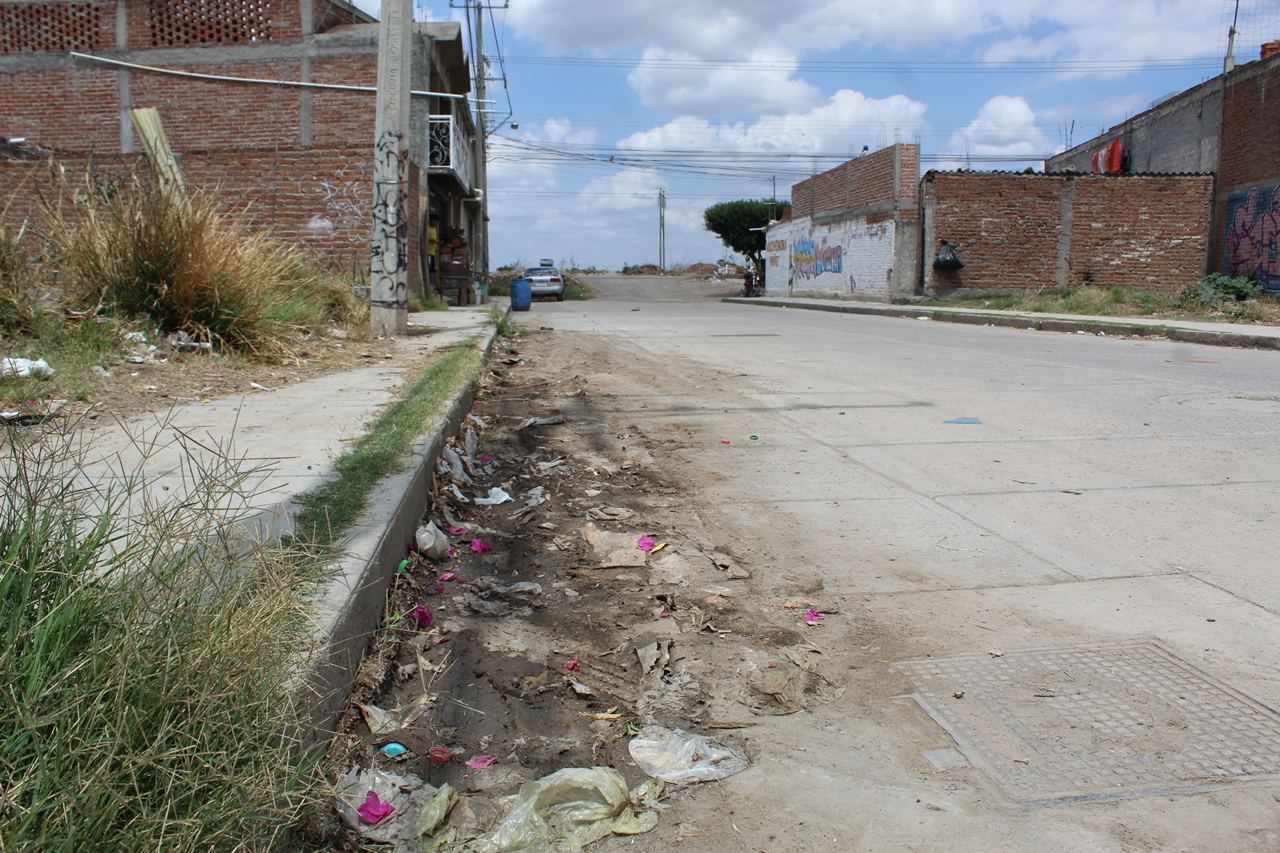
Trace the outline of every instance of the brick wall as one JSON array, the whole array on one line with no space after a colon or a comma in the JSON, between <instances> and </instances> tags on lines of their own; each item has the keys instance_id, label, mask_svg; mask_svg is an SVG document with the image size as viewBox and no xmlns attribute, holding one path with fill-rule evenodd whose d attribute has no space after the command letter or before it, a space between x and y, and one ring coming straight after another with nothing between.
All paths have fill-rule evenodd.
<instances>
[{"instance_id":1,"label":"brick wall","mask_svg":"<svg viewBox=\"0 0 1280 853\"><path fill-rule=\"evenodd\" d=\"M120 132L116 72L93 68L78 68L71 70L43 71L0 75L0 137L23 137L48 149L107 153L120 151Z\"/></svg>"},{"instance_id":2,"label":"brick wall","mask_svg":"<svg viewBox=\"0 0 1280 853\"><path fill-rule=\"evenodd\" d=\"M376 98L373 94L318 91L313 93L312 122L313 145L320 147L339 147L357 145L373 145L375 136ZM312 61L311 78L313 82L374 86L377 78L376 52L362 55L318 58Z\"/></svg>"},{"instance_id":3,"label":"brick wall","mask_svg":"<svg viewBox=\"0 0 1280 853\"><path fill-rule=\"evenodd\" d=\"M0 55L15 55L38 53L61 53L69 51L93 51L115 47L115 23L116 5L114 0L82 0L80 2L0 4Z\"/></svg>"},{"instance_id":4,"label":"brick wall","mask_svg":"<svg viewBox=\"0 0 1280 853\"><path fill-rule=\"evenodd\" d=\"M929 173L924 180L924 285L927 293L962 288L977 290L1014 290L1084 285L1129 285L1157 291L1176 291L1205 273L1209 235L1213 176L1164 176L1023 175L992 173ZM931 267L942 239L957 246L965 268L954 272L936 271Z\"/></svg>"},{"instance_id":5,"label":"brick wall","mask_svg":"<svg viewBox=\"0 0 1280 853\"><path fill-rule=\"evenodd\" d=\"M252 227L268 229L284 241L300 244L317 259L338 266L364 266L368 260L372 190L372 165L366 145L358 148L269 151L211 151L186 153L181 164L192 185L216 192L227 210L241 212ZM40 200L56 197L50 164L46 161L0 161L0 198L13 199L4 219L15 228L26 218L37 221ZM132 170L147 167L139 155L115 155L93 158L93 167L99 178L129 175ZM88 161L59 161L75 181L84 173Z\"/></svg>"},{"instance_id":6,"label":"brick wall","mask_svg":"<svg viewBox=\"0 0 1280 853\"><path fill-rule=\"evenodd\" d=\"M1212 268L1225 273L1259 278L1268 289L1280 291L1280 233L1268 224L1280 216L1280 116L1280 56L1242 66L1226 77L1224 87L1220 172L1215 202L1215 229Z\"/></svg>"},{"instance_id":7,"label":"brick wall","mask_svg":"<svg viewBox=\"0 0 1280 853\"><path fill-rule=\"evenodd\" d=\"M792 187L791 200L795 216L819 215L826 213L857 208L882 202L892 202L897 196L908 195L914 196L914 187L918 173L919 150L917 145L895 145L847 162L796 184ZM901 157L901 179L895 184L895 159Z\"/></svg>"}]
</instances>

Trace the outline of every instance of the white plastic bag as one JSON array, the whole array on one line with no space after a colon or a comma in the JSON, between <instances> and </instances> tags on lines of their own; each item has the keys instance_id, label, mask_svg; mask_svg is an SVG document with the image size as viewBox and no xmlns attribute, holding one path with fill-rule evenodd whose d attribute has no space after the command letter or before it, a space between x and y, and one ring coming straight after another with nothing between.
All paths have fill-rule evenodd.
<instances>
[{"instance_id":1,"label":"white plastic bag","mask_svg":"<svg viewBox=\"0 0 1280 853\"><path fill-rule=\"evenodd\" d=\"M676 784L686 784L723 779L742 771L748 766L746 759L734 750L715 744L704 736L657 726L646 726L629 743L629 752L642 771L653 777Z\"/></svg>"},{"instance_id":2,"label":"white plastic bag","mask_svg":"<svg viewBox=\"0 0 1280 853\"><path fill-rule=\"evenodd\" d=\"M0 360L0 377L7 378L46 378L53 375L54 369L43 359L30 360L25 358L5 357Z\"/></svg>"},{"instance_id":3,"label":"white plastic bag","mask_svg":"<svg viewBox=\"0 0 1280 853\"><path fill-rule=\"evenodd\" d=\"M429 521L417 528L415 535L415 543L419 552L431 559L436 560L445 559L448 555L448 551L450 543L448 537L437 527L433 521Z\"/></svg>"}]
</instances>

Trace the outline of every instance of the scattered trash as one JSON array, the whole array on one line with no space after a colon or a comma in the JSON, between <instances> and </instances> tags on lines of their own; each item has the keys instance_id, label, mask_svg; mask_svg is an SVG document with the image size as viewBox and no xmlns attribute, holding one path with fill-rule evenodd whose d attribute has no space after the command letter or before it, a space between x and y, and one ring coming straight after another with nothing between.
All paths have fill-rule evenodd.
<instances>
[{"instance_id":1,"label":"scattered trash","mask_svg":"<svg viewBox=\"0 0 1280 853\"><path fill-rule=\"evenodd\" d=\"M471 476L466 472L462 458L458 452L453 447L445 446L441 452L441 457L448 467L450 476L459 483L470 484L474 482Z\"/></svg>"},{"instance_id":2,"label":"scattered trash","mask_svg":"<svg viewBox=\"0 0 1280 853\"><path fill-rule=\"evenodd\" d=\"M529 492L526 498L526 507L532 508L542 505L551 499L544 486L538 486Z\"/></svg>"},{"instance_id":3,"label":"scattered trash","mask_svg":"<svg viewBox=\"0 0 1280 853\"><path fill-rule=\"evenodd\" d=\"M433 521L429 521L418 527L415 533L415 543L419 552L433 560L441 560L447 557L450 544L448 537L439 529Z\"/></svg>"},{"instance_id":4,"label":"scattered trash","mask_svg":"<svg viewBox=\"0 0 1280 853\"><path fill-rule=\"evenodd\" d=\"M451 484L446 490L461 502L464 503L470 503L471 499L464 495L456 484Z\"/></svg>"},{"instance_id":5,"label":"scattered trash","mask_svg":"<svg viewBox=\"0 0 1280 853\"><path fill-rule=\"evenodd\" d=\"M476 459L477 464L483 467L487 467L495 461L495 457L488 453L479 455Z\"/></svg>"},{"instance_id":6,"label":"scattered trash","mask_svg":"<svg viewBox=\"0 0 1280 853\"><path fill-rule=\"evenodd\" d=\"M657 543L656 540L649 536L645 535L636 540L636 546L640 551L650 552L654 549Z\"/></svg>"},{"instance_id":7,"label":"scattered trash","mask_svg":"<svg viewBox=\"0 0 1280 853\"><path fill-rule=\"evenodd\" d=\"M450 582L458 580L458 575L454 572L448 571L441 574L438 579L442 582Z\"/></svg>"},{"instance_id":8,"label":"scattered trash","mask_svg":"<svg viewBox=\"0 0 1280 853\"><path fill-rule=\"evenodd\" d=\"M750 435L749 436L749 440L755 441L759 441L759 436L754 434Z\"/></svg>"},{"instance_id":9,"label":"scattered trash","mask_svg":"<svg viewBox=\"0 0 1280 853\"><path fill-rule=\"evenodd\" d=\"M532 417L527 419L517 427L517 431L523 431L535 427L561 424L565 423L566 419L563 415L556 415L547 417Z\"/></svg>"},{"instance_id":10,"label":"scattered trash","mask_svg":"<svg viewBox=\"0 0 1280 853\"><path fill-rule=\"evenodd\" d=\"M372 735L376 736L387 735L412 725L435 700L435 694L425 693L409 704L393 711L387 711L375 705L358 703L356 705Z\"/></svg>"},{"instance_id":11,"label":"scattered trash","mask_svg":"<svg viewBox=\"0 0 1280 853\"><path fill-rule=\"evenodd\" d=\"M145 333L141 332L127 332L122 335L122 341L125 343L134 343L147 344L147 339Z\"/></svg>"},{"instance_id":12,"label":"scattered trash","mask_svg":"<svg viewBox=\"0 0 1280 853\"><path fill-rule=\"evenodd\" d=\"M370 840L383 843L406 842L415 832L414 821L426 793L422 779L411 774L399 775L376 769L360 770L354 768L338 783L334 807L344 822Z\"/></svg>"},{"instance_id":13,"label":"scattered trash","mask_svg":"<svg viewBox=\"0 0 1280 853\"><path fill-rule=\"evenodd\" d=\"M629 792L621 774L610 767L565 768L520 787L507 814L489 832L469 845L477 853L504 853L508 851L558 851L573 853L610 835L632 836L647 832L656 827L658 817L651 807L660 792L660 783L648 782Z\"/></svg>"},{"instance_id":14,"label":"scattered trash","mask_svg":"<svg viewBox=\"0 0 1280 853\"><path fill-rule=\"evenodd\" d=\"M398 742L392 741L382 746L378 751L390 758L397 758L405 754L409 750L404 745Z\"/></svg>"},{"instance_id":15,"label":"scattered trash","mask_svg":"<svg viewBox=\"0 0 1280 853\"><path fill-rule=\"evenodd\" d=\"M423 604L418 604L412 610L410 614L419 629L424 630L430 629L434 623L434 617L430 610Z\"/></svg>"},{"instance_id":16,"label":"scattered trash","mask_svg":"<svg viewBox=\"0 0 1280 853\"><path fill-rule=\"evenodd\" d=\"M528 615L534 607L543 607L541 599L544 590L540 584L532 582L520 582L512 584L504 584L494 577L486 576L465 582L465 586L469 591L460 597L463 604L476 613L487 616L507 616L513 611Z\"/></svg>"},{"instance_id":17,"label":"scattered trash","mask_svg":"<svg viewBox=\"0 0 1280 853\"><path fill-rule=\"evenodd\" d=\"M587 685L571 679L568 682L570 687L577 695L586 697L595 695L594 691Z\"/></svg>"},{"instance_id":18,"label":"scattered trash","mask_svg":"<svg viewBox=\"0 0 1280 853\"><path fill-rule=\"evenodd\" d=\"M658 779L676 784L686 784L723 779L742 771L748 766L745 758L732 749L715 744L704 736L658 726L645 726L628 744L629 753L643 772Z\"/></svg>"},{"instance_id":19,"label":"scattered trash","mask_svg":"<svg viewBox=\"0 0 1280 853\"><path fill-rule=\"evenodd\" d=\"M805 644L778 648L776 658L763 666L752 664L754 671L748 680L748 686L753 692L751 706L753 711L759 714L775 716L788 715L816 705L827 704L840 698L845 691L818 670L823 654L815 646Z\"/></svg>"},{"instance_id":20,"label":"scattered trash","mask_svg":"<svg viewBox=\"0 0 1280 853\"><path fill-rule=\"evenodd\" d=\"M813 608L811 608L803 614L803 620L806 624L811 626L819 624L823 619L823 614Z\"/></svg>"},{"instance_id":21,"label":"scattered trash","mask_svg":"<svg viewBox=\"0 0 1280 853\"><path fill-rule=\"evenodd\" d=\"M958 699L963 699L965 695L965 691L957 691L953 693L953 698Z\"/></svg>"},{"instance_id":22,"label":"scattered trash","mask_svg":"<svg viewBox=\"0 0 1280 853\"><path fill-rule=\"evenodd\" d=\"M607 712L580 712L583 717L599 721L617 721L621 719L623 715L615 711Z\"/></svg>"},{"instance_id":23,"label":"scattered trash","mask_svg":"<svg viewBox=\"0 0 1280 853\"><path fill-rule=\"evenodd\" d=\"M626 508L618 507L593 507L587 511L586 515L588 519L606 521L622 521L630 519L635 515L634 511Z\"/></svg>"},{"instance_id":24,"label":"scattered trash","mask_svg":"<svg viewBox=\"0 0 1280 853\"><path fill-rule=\"evenodd\" d=\"M720 445L729 445L731 444L731 440L727 439L721 439L720 443L722 444Z\"/></svg>"},{"instance_id":25,"label":"scattered trash","mask_svg":"<svg viewBox=\"0 0 1280 853\"><path fill-rule=\"evenodd\" d=\"M466 766L471 770L480 771L485 770L496 762L498 756L490 754L480 754L474 756L466 762Z\"/></svg>"},{"instance_id":26,"label":"scattered trash","mask_svg":"<svg viewBox=\"0 0 1280 853\"><path fill-rule=\"evenodd\" d=\"M976 417L965 416L963 417L957 417L944 421L945 424L976 425L980 425L983 423L981 419Z\"/></svg>"},{"instance_id":27,"label":"scattered trash","mask_svg":"<svg viewBox=\"0 0 1280 853\"><path fill-rule=\"evenodd\" d=\"M1001 650L992 650L987 653L993 658L997 658L1005 656L1005 651Z\"/></svg>"},{"instance_id":28,"label":"scattered trash","mask_svg":"<svg viewBox=\"0 0 1280 853\"><path fill-rule=\"evenodd\" d=\"M101 365L94 365L90 368L92 373L100 378L111 378L111 372Z\"/></svg>"},{"instance_id":29,"label":"scattered trash","mask_svg":"<svg viewBox=\"0 0 1280 853\"><path fill-rule=\"evenodd\" d=\"M25 358L7 357L0 359L0 378L46 378L54 374L54 369L43 359L30 360Z\"/></svg>"},{"instance_id":30,"label":"scattered trash","mask_svg":"<svg viewBox=\"0 0 1280 853\"><path fill-rule=\"evenodd\" d=\"M375 791L369 790L366 796L365 802L358 807L357 812L362 822L369 824L376 824L392 814L395 810L394 806L381 800Z\"/></svg>"},{"instance_id":31,"label":"scattered trash","mask_svg":"<svg viewBox=\"0 0 1280 853\"><path fill-rule=\"evenodd\" d=\"M427 754L430 761L434 764L441 766L449 764L453 757L453 752L446 747L440 746L430 747Z\"/></svg>"},{"instance_id":32,"label":"scattered trash","mask_svg":"<svg viewBox=\"0 0 1280 853\"><path fill-rule=\"evenodd\" d=\"M653 671L657 668L660 673L665 670L670 660L670 651L671 641L663 640L636 647L635 651L641 666L642 675L646 675Z\"/></svg>"},{"instance_id":33,"label":"scattered trash","mask_svg":"<svg viewBox=\"0 0 1280 853\"><path fill-rule=\"evenodd\" d=\"M562 672L565 674L579 674L581 671L581 664L577 658L571 658L563 665Z\"/></svg>"},{"instance_id":34,"label":"scattered trash","mask_svg":"<svg viewBox=\"0 0 1280 853\"><path fill-rule=\"evenodd\" d=\"M457 536L465 534L467 532L467 528L458 526L448 527L447 533L452 536Z\"/></svg>"},{"instance_id":35,"label":"scattered trash","mask_svg":"<svg viewBox=\"0 0 1280 853\"><path fill-rule=\"evenodd\" d=\"M498 505L512 500L512 497L500 487L492 487L489 492L487 497L478 497L473 501L480 506L487 506Z\"/></svg>"},{"instance_id":36,"label":"scattered trash","mask_svg":"<svg viewBox=\"0 0 1280 853\"><path fill-rule=\"evenodd\" d=\"M410 561L407 557L406 559L401 560L397 567L396 572L398 574L406 572L410 565Z\"/></svg>"},{"instance_id":37,"label":"scattered trash","mask_svg":"<svg viewBox=\"0 0 1280 853\"><path fill-rule=\"evenodd\" d=\"M259 383L251 381L249 384L251 388L261 391L268 392L274 391L275 389L270 388Z\"/></svg>"},{"instance_id":38,"label":"scattered trash","mask_svg":"<svg viewBox=\"0 0 1280 853\"><path fill-rule=\"evenodd\" d=\"M483 539L479 538L473 538L470 543L470 550L474 553L487 553L493 550L491 545Z\"/></svg>"},{"instance_id":39,"label":"scattered trash","mask_svg":"<svg viewBox=\"0 0 1280 853\"><path fill-rule=\"evenodd\" d=\"M196 341L186 330L180 330L167 336L165 341L171 349L190 352L212 352L213 346L211 342Z\"/></svg>"}]
</instances>

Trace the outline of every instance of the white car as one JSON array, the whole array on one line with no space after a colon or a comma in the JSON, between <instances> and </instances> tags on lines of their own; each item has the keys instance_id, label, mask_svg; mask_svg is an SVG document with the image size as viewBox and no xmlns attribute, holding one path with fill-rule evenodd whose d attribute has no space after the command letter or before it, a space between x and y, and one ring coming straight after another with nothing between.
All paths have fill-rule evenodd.
<instances>
[{"instance_id":1,"label":"white car","mask_svg":"<svg viewBox=\"0 0 1280 853\"><path fill-rule=\"evenodd\" d=\"M557 301L563 301L565 297L565 287L564 278L558 269L552 266L528 267L524 272L524 277L530 280L532 296L554 296Z\"/></svg>"}]
</instances>

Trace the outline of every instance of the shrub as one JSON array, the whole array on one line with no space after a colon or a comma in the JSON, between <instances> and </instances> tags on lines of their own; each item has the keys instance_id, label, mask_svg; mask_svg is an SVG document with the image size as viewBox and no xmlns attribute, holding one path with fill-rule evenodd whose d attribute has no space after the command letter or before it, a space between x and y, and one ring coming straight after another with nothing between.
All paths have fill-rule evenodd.
<instances>
[{"instance_id":1,"label":"shrub","mask_svg":"<svg viewBox=\"0 0 1280 853\"><path fill-rule=\"evenodd\" d=\"M301 304L315 294L306 292L311 281L299 272L305 269L300 252L246 226L241 219L222 213L212 195L194 190L184 200L158 187L135 180L117 192L105 193L94 189L77 197L77 209L69 219L59 210L50 210L51 234L68 286L76 299L93 309L104 308L135 318L145 318L164 332L186 331L195 338L238 349L269 350L278 347L287 333L316 324L321 313Z\"/></svg>"},{"instance_id":2,"label":"shrub","mask_svg":"<svg viewBox=\"0 0 1280 853\"><path fill-rule=\"evenodd\" d=\"M1251 278L1226 276L1220 273L1212 273L1201 278L1198 282L1183 289L1178 295L1176 302L1180 307L1191 309L1200 308L1220 310L1225 300L1239 302L1253 298L1260 294L1263 290L1261 283Z\"/></svg>"}]
</instances>

